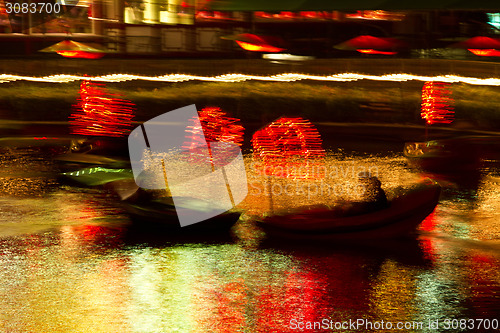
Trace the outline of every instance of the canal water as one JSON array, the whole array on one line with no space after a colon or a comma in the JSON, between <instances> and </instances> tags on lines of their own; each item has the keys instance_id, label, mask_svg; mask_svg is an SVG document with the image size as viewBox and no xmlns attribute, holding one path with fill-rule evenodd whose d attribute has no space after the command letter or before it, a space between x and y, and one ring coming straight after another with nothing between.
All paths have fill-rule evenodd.
<instances>
[{"instance_id":1,"label":"canal water","mask_svg":"<svg viewBox=\"0 0 500 333\"><path fill-rule=\"evenodd\" d=\"M399 145L381 142L376 151L363 149L369 145L353 144L347 151L330 144L326 161L328 175L322 178L336 189L327 195L310 186L303 191L283 193L284 179L272 179L270 188L256 172L249 154L245 158L249 172L250 194L238 207L245 213L229 235L201 235L177 239L166 232L150 231L133 225L112 193L100 188L78 188L61 182L57 176L57 168L41 152L25 149L3 149L0 159L0 332L376 332L394 331L413 332L486 331L482 328L500 327L500 166L494 161L487 161L476 171L438 177L444 191L437 209L421 225L417 237L403 240L309 244L269 240L252 222L258 216L309 204L333 205L355 198L357 173L366 169L378 175L389 197L429 175L408 168Z\"/></svg>"}]
</instances>

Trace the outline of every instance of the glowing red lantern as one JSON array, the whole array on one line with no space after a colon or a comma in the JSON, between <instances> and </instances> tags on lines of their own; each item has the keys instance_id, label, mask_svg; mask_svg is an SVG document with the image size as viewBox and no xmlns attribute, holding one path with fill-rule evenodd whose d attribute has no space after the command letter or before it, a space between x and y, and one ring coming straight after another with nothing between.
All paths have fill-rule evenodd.
<instances>
[{"instance_id":1,"label":"glowing red lantern","mask_svg":"<svg viewBox=\"0 0 500 333\"><path fill-rule=\"evenodd\" d=\"M96 136L120 137L128 134L132 126L132 119L134 115L134 104L124 99L116 98L120 95L111 94L106 91L103 84L99 84L89 81L82 81L80 88L80 95L78 99L78 103L73 106L75 111L70 117L71 133L74 134Z\"/></svg>"},{"instance_id":2,"label":"glowing red lantern","mask_svg":"<svg viewBox=\"0 0 500 333\"><path fill-rule=\"evenodd\" d=\"M266 127L256 132L252 138L253 152L254 159L261 160L264 166L257 171L266 175L271 175L289 178L301 178L306 179L319 177L320 171L313 169L322 166L324 161L325 151L322 147L322 141L319 133L315 127L307 120L300 117L290 118L284 117L275 121Z\"/></svg>"},{"instance_id":3,"label":"glowing red lantern","mask_svg":"<svg viewBox=\"0 0 500 333\"><path fill-rule=\"evenodd\" d=\"M427 124L445 123L446 124L453 122L454 115L453 106L453 100L451 96L451 91L449 88L450 84L442 82L426 82L423 87L422 91L421 118L426 120Z\"/></svg>"},{"instance_id":4,"label":"glowing red lantern","mask_svg":"<svg viewBox=\"0 0 500 333\"><path fill-rule=\"evenodd\" d=\"M209 145L210 161L212 165L217 164L211 155L210 142L222 142L235 144L240 147L243 142L244 127L240 123L240 119L230 117L218 107L206 107L199 112L199 126L197 121L193 120L194 125L188 126L187 133L187 141L182 148L192 157L197 156L194 152L200 148L200 154L198 154L203 161L205 155L202 151L206 148L204 147L206 141ZM223 159L227 154L218 153L218 158ZM229 147L227 153L229 154L231 150ZM224 165L222 160L220 165Z\"/></svg>"}]
</instances>

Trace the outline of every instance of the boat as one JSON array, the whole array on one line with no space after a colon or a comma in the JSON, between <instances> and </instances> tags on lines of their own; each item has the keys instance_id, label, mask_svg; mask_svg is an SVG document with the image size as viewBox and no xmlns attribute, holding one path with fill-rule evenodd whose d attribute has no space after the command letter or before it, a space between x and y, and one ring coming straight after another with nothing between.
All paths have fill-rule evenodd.
<instances>
[{"instance_id":1,"label":"boat","mask_svg":"<svg viewBox=\"0 0 500 333\"><path fill-rule=\"evenodd\" d=\"M177 205L174 205L171 197L164 197L146 201L130 199L123 201L123 206L133 222L138 225L148 228L153 227L158 227L172 231L179 232L212 232L224 230L228 230L239 220L241 213L234 211L229 211L218 215L211 218L185 227L181 227L177 215L177 210L191 211L195 214L201 210L205 210L206 205L200 205L198 200L190 198L176 198Z\"/></svg>"},{"instance_id":2,"label":"boat","mask_svg":"<svg viewBox=\"0 0 500 333\"><path fill-rule=\"evenodd\" d=\"M59 170L66 172L77 171L84 168L89 167L100 167L112 169L129 169L131 168L129 159L125 159L118 157L110 157L88 153L75 153L71 152L69 153L61 154L54 157L53 160L58 166Z\"/></svg>"},{"instance_id":3,"label":"boat","mask_svg":"<svg viewBox=\"0 0 500 333\"><path fill-rule=\"evenodd\" d=\"M481 160L481 153L488 142L498 142L498 138L490 137L483 137L465 136L462 137L434 140L422 142L411 142L405 143L404 151L404 155L408 160L409 166L418 168L432 172L443 173L473 170L479 167Z\"/></svg>"},{"instance_id":4,"label":"boat","mask_svg":"<svg viewBox=\"0 0 500 333\"><path fill-rule=\"evenodd\" d=\"M90 167L68 172L63 172L59 175L65 179L68 180L72 183L82 186L102 186L114 182L122 180L129 180L133 181L133 174L131 169L125 168L106 168L98 166Z\"/></svg>"},{"instance_id":5,"label":"boat","mask_svg":"<svg viewBox=\"0 0 500 333\"><path fill-rule=\"evenodd\" d=\"M269 237L274 237L301 240L350 240L355 239L374 240L407 236L415 232L417 227L426 217L432 213L438 203L441 189L437 182L420 184L415 188L393 199L388 208L364 214L351 216L335 216L335 210L325 208L312 210L304 209L300 212L293 214L268 216L257 221L257 225L263 229Z\"/></svg>"},{"instance_id":6,"label":"boat","mask_svg":"<svg viewBox=\"0 0 500 333\"><path fill-rule=\"evenodd\" d=\"M113 169L118 169L131 168L130 160L128 154L128 149L125 141L125 146L122 140L116 140L97 138L87 138L81 142L70 150L53 158L53 160L58 166L60 170L64 172L75 171L88 167L101 167Z\"/></svg>"},{"instance_id":7,"label":"boat","mask_svg":"<svg viewBox=\"0 0 500 333\"><path fill-rule=\"evenodd\" d=\"M128 214L133 222L135 227L140 226L147 228L156 227L178 232L229 230L240 217L241 213L233 211L223 213L201 222L181 228L177 215L178 210L184 210L184 213L197 215L201 211L206 212L208 207L214 207L192 198L176 198L176 206L166 191L162 197L157 194L164 190L142 190L136 184L131 169L112 169L101 167L91 167L60 174L75 185L90 187L99 186L114 192L121 201L121 205Z\"/></svg>"}]
</instances>

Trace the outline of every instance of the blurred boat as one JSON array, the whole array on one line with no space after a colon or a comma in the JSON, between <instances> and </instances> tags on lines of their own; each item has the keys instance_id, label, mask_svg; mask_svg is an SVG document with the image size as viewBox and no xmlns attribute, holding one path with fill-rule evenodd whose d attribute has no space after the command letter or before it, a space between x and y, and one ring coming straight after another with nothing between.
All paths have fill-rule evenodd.
<instances>
[{"instance_id":1,"label":"blurred boat","mask_svg":"<svg viewBox=\"0 0 500 333\"><path fill-rule=\"evenodd\" d=\"M96 166L97 167L89 167L74 171L61 173L61 176L71 181L72 182L82 186L100 186L105 185L109 183L121 180L133 180L133 174L131 169L123 169L117 168L115 169Z\"/></svg>"},{"instance_id":2,"label":"blurred boat","mask_svg":"<svg viewBox=\"0 0 500 333\"><path fill-rule=\"evenodd\" d=\"M218 215L206 220L182 228L177 217L177 211L184 210L183 215L191 213L196 217L200 211L206 212L212 208L207 208L207 204L192 198L176 198L176 205L174 205L171 197L163 197L145 201L127 200L123 202L123 206L130 216L134 223L147 227L155 226L172 231L180 232L203 231L203 232L229 230L239 219L241 213L229 211Z\"/></svg>"},{"instance_id":3,"label":"blurred boat","mask_svg":"<svg viewBox=\"0 0 500 333\"><path fill-rule=\"evenodd\" d=\"M275 215L259 220L258 224L269 236L273 237L302 240L354 240L358 239L371 240L408 236L415 232L417 227L435 208L438 203L440 194L440 186L433 182L429 184L421 184L417 187L392 200L388 208L365 214L339 217L335 215L335 210L323 209L304 211L295 214Z\"/></svg>"},{"instance_id":4,"label":"blurred boat","mask_svg":"<svg viewBox=\"0 0 500 333\"><path fill-rule=\"evenodd\" d=\"M59 165L59 169L63 172L63 176L66 173L76 172L84 168L97 167L105 168L110 169L130 169L130 161L125 159L119 158L115 158L98 155L83 153L66 153L54 157L53 160Z\"/></svg>"},{"instance_id":5,"label":"blurred boat","mask_svg":"<svg viewBox=\"0 0 500 333\"><path fill-rule=\"evenodd\" d=\"M417 167L427 171L436 172L452 172L477 169L480 164L479 143L479 137L458 137L460 138L444 139L421 142L409 142L405 144L404 151L404 155L408 160L408 164L413 167Z\"/></svg>"},{"instance_id":6,"label":"blurred boat","mask_svg":"<svg viewBox=\"0 0 500 333\"><path fill-rule=\"evenodd\" d=\"M214 207L196 199L190 198L180 198L176 199L176 206L166 191L162 190L145 190L141 189L136 185L133 174L131 169L115 169L100 167L89 167L75 171L62 173L61 175L75 184L82 186L101 186L115 193L122 200L121 203L126 212L129 214L136 227L141 226L145 227L158 226L164 229L174 230L178 232L199 231L207 231L228 230L239 218L242 213L234 212L227 212L201 222L181 228L177 215L178 210L184 210L184 216L191 214L198 216L199 212L211 211ZM163 196L154 196L159 192L165 192Z\"/></svg>"},{"instance_id":7,"label":"blurred boat","mask_svg":"<svg viewBox=\"0 0 500 333\"><path fill-rule=\"evenodd\" d=\"M99 167L115 169L130 169L130 161L128 155L128 149L126 141L113 139L91 138L85 138L77 145L65 153L54 157L54 161L59 165L59 169L64 172L78 171L83 168L90 167Z\"/></svg>"}]
</instances>

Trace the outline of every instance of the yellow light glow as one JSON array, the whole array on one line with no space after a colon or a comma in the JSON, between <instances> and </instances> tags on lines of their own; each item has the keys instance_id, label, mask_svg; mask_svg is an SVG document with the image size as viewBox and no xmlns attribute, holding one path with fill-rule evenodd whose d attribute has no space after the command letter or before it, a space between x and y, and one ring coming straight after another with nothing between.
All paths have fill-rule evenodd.
<instances>
[{"instance_id":1,"label":"yellow light glow","mask_svg":"<svg viewBox=\"0 0 500 333\"><path fill-rule=\"evenodd\" d=\"M240 74L235 73L215 76L200 76L184 74L171 74L160 76L145 76L126 74L114 74L92 77L60 74L41 77L36 77L5 74L0 74L0 83L19 81L44 82L55 83L67 83L82 80L86 80L104 82L121 82L137 80L147 81L170 82L201 81L214 82L240 82L252 80L259 81L284 82L289 82L305 80L320 81L349 82L360 80L369 80L395 82L416 81L436 81L450 83L465 83L473 85L500 86L500 78L486 78L464 77L451 75L435 76L422 76L402 73L398 74L378 75L371 75L351 73L345 73L330 75L312 75L293 73L285 73L267 76L263 76Z\"/></svg>"}]
</instances>

